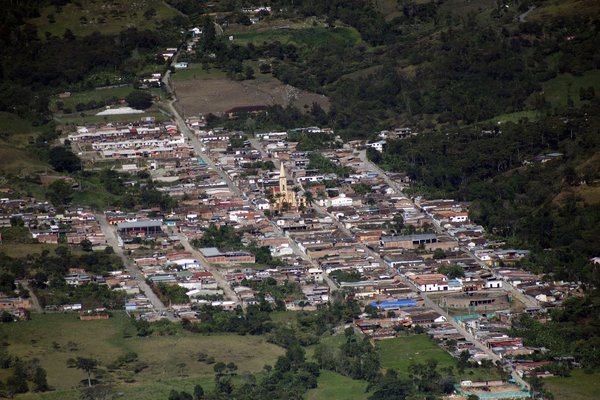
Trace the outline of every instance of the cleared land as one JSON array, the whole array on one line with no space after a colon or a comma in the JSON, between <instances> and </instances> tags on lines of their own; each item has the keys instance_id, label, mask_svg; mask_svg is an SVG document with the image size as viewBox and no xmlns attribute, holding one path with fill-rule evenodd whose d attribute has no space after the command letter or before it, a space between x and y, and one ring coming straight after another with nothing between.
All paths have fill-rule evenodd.
<instances>
[{"instance_id":1,"label":"cleared land","mask_svg":"<svg viewBox=\"0 0 600 400\"><path fill-rule=\"evenodd\" d=\"M85 36L97 31L103 34L115 34L126 28L136 28L140 30L156 28L161 21L175 17L178 13L160 0L136 0L132 1L120 0L107 1L91 0L83 2L74 2L61 7L48 6L41 10L41 16L29 21L38 28L40 37L45 37L45 31L55 36L62 36L68 27L76 36Z\"/></svg>"},{"instance_id":2,"label":"cleared land","mask_svg":"<svg viewBox=\"0 0 600 400\"><path fill-rule=\"evenodd\" d=\"M544 379L545 387L553 393L555 399L568 400L585 400L598 398L598 393L600 393L600 373L598 372L588 374L581 370L573 370L570 377L561 377Z\"/></svg>"},{"instance_id":3,"label":"cleared land","mask_svg":"<svg viewBox=\"0 0 600 400\"><path fill-rule=\"evenodd\" d=\"M108 100L114 99L117 100L124 99L128 94L134 90L132 86L124 86L120 87L115 87L78 92L72 93L70 97L61 98L54 96L51 100L51 110L57 111L56 102L62 102L64 108L68 108L75 111L77 104L81 103L86 104L91 101L101 104Z\"/></svg>"},{"instance_id":4,"label":"cleared land","mask_svg":"<svg viewBox=\"0 0 600 400\"><path fill-rule=\"evenodd\" d=\"M409 365L417 363L423 363L431 359L437 361L438 370L439 368L453 367L457 372L457 360L441 348L432 340L427 335L410 335L412 336L401 337L393 339L378 341L377 346L380 355L381 365L384 368L391 368L396 369L401 376L408 376L409 370ZM479 368L469 368L458 378L474 380L499 378L496 371Z\"/></svg>"},{"instance_id":5,"label":"cleared land","mask_svg":"<svg viewBox=\"0 0 600 400\"><path fill-rule=\"evenodd\" d=\"M76 314L58 314L34 315L33 321L0 325L0 337L6 342L9 353L27 359L37 358L48 373L48 383L58 391L42 395L32 394L16 397L20 399L62 399L79 398L78 387L85 374L80 370L67 368L66 362L70 358L95 356L105 366L131 350L139 355L139 360L148 364L148 368L136 374L130 372L116 373L116 390L125 393L127 399L152 400L164 400L172 388L191 390L196 382L208 389L213 377L213 366L196 360L196 356L200 351L220 361L236 363L239 368L238 373L257 372L266 364L273 364L278 356L283 353L283 349L269 343L261 336L214 335L208 336L196 335L180 330L173 336L156 336L144 338L136 337L133 325L124 313L116 313L115 317L106 321L79 321Z\"/></svg>"},{"instance_id":6,"label":"cleared land","mask_svg":"<svg viewBox=\"0 0 600 400\"><path fill-rule=\"evenodd\" d=\"M322 370L318 380L318 388L308 391L307 398L309 400L366 400L369 395L366 391L368 383L365 381L354 380L335 372Z\"/></svg>"},{"instance_id":7,"label":"cleared land","mask_svg":"<svg viewBox=\"0 0 600 400\"><path fill-rule=\"evenodd\" d=\"M596 93L600 93L600 70L585 71L581 76L575 76L569 73L562 74L542 84L543 90L546 100L554 106L566 106L569 97L573 100L574 106L579 107L585 102L580 100L579 93L580 88L594 87Z\"/></svg>"},{"instance_id":8,"label":"cleared land","mask_svg":"<svg viewBox=\"0 0 600 400\"><path fill-rule=\"evenodd\" d=\"M230 109L239 106L272 105L278 104L283 106L292 105L300 109L310 107L313 103L317 103L325 110L329 110L329 99L325 96L312 93L284 84L276 79L264 81L252 80L238 82L225 79L206 79L202 80L174 81L174 85L178 100L177 106L185 115L212 114L221 114Z\"/></svg>"}]
</instances>

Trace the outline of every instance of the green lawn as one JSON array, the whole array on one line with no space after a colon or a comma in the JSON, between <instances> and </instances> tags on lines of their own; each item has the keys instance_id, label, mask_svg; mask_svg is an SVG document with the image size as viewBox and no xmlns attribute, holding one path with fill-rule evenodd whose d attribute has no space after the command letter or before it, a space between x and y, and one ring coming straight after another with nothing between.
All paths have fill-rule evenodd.
<instances>
[{"instance_id":1,"label":"green lawn","mask_svg":"<svg viewBox=\"0 0 600 400\"><path fill-rule=\"evenodd\" d=\"M69 3L61 8L50 6L44 8L40 11L41 16L29 21L38 28L39 35L44 39L46 31L55 36L62 36L68 27L76 36L85 36L97 31L103 34L115 34L129 27L134 27L140 30L157 28L161 21L172 18L177 15L176 11L170 8L162 0L139 0L135 1L117 0L108 1L94 0L85 0L87 1ZM150 9L155 9L155 15L149 18L144 15Z\"/></svg>"},{"instance_id":2,"label":"green lawn","mask_svg":"<svg viewBox=\"0 0 600 400\"><path fill-rule=\"evenodd\" d=\"M366 400L369 394L365 392L368 383L366 381L354 380L335 372L322 370L318 380L318 387L315 389L309 390L306 397L309 400Z\"/></svg>"},{"instance_id":3,"label":"green lawn","mask_svg":"<svg viewBox=\"0 0 600 400\"><path fill-rule=\"evenodd\" d=\"M438 367L455 367L456 363L455 359L442 349L428 337L424 335L413 335L411 336L401 337L393 339L378 341L377 346L380 356L382 368L392 368L396 369L402 374L406 374L410 365L414 363L421 363L431 359L438 361Z\"/></svg>"},{"instance_id":4,"label":"green lawn","mask_svg":"<svg viewBox=\"0 0 600 400\"><path fill-rule=\"evenodd\" d=\"M431 359L438 361L438 369L449 367L453 367L456 375L458 373L457 368L457 360L440 347L431 339L425 335L411 335L387 340L377 341L377 348L380 354L381 366L384 368L392 368L397 370L401 376L407 376L409 365L416 363L423 363ZM460 376L456 378L473 380L490 379L498 378L498 373L494 370L489 370L481 368L469 368Z\"/></svg>"},{"instance_id":5,"label":"green lawn","mask_svg":"<svg viewBox=\"0 0 600 400\"><path fill-rule=\"evenodd\" d=\"M17 397L21 399L63 399L78 398L77 388L84 375L82 371L65 367L67 359L79 356L97 358L105 366L126 352L135 351L141 360L150 366L138 374L115 374L116 389L127 394L124 398L144 400L164 400L171 388L191 389L195 383L210 385L213 375L212 365L196 361L196 353L203 352L219 361L236 363L239 368L238 373L257 372L266 364L273 364L283 350L277 346L267 343L263 336L216 335L204 336L180 330L173 336L139 338L135 334L135 329L124 313L116 313L115 317L106 321L78 321L76 314L58 314L34 315L32 321L0 325L0 338L8 344L7 349L11 354L27 359L37 358L48 373L48 382L57 392L42 395L29 395ZM75 350L69 349L68 342L76 343ZM180 363L186 364L182 369L174 367ZM125 379L134 381L125 384Z\"/></svg>"},{"instance_id":6,"label":"green lawn","mask_svg":"<svg viewBox=\"0 0 600 400\"><path fill-rule=\"evenodd\" d=\"M52 97L50 106L52 111L57 111L56 102L60 101L63 103L63 107L70 109L75 112L77 104L81 103L85 104L93 100L100 104L107 100L114 99L119 100L125 98L128 94L134 90L132 86L124 86L122 87L118 87L112 88L91 90L72 93L70 97L60 98L57 96Z\"/></svg>"},{"instance_id":7,"label":"green lawn","mask_svg":"<svg viewBox=\"0 0 600 400\"><path fill-rule=\"evenodd\" d=\"M188 64L188 68L176 70L176 72L171 75L172 81L180 81L198 79L198 80L209 79L221 79L226 77L226 72L216 68L211 68L208 70L204 70L201 64Z\"/></svg>"},{"instance_id":8,"label":"green lawn","mask_svg":"<svg viewBox=\"0 0 600 400\"><path fill-rule=\"evenodd\" d=\"M559 377L544 379L545 387L553 393L555 399L568 400L584 400L598 398L598 394L600 393L600 372L588 374L579 368L578 370L573 370L570 377Z\"/></svg>"},{"instance_id":9,"label":"green lawn","mask_svg":"<svg viewBox=\"0 0 600 400\"><path fill-rule=\"evenodd\" d=\"M320 27L299 28L299 29L290 27L289 29L273 29L265 31L244 32L232 34L234 37L234 43L245 45L249 43L259 45L265 42L271 42L278 41L284 44L292 43L299 46L314 47L326 42L338 42L341 44L358 44L361 40L360 34L353 28L345 27L328 28Z\"/></svg>"}]
</instances>

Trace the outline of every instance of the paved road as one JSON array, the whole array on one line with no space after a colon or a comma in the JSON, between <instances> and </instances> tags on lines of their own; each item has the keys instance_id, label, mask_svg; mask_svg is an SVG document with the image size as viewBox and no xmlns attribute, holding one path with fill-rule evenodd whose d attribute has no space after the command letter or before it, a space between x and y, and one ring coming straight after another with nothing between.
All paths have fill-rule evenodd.
<instances>
[{"instance_id":1,"label":"paved road","mask_svg":"<svg viewBox=\"0 0 600 400\"><path fill-rule=\"evenodd\" d=\"M141 272L137 266L135 266L128 256L124 254L123 249L119 246L119 242L115 230L107 221L103 214L95 214L98 220L109 245L113 248L115 252L121 259L129 274L135 279L138 284L140 289L150 301L156 311L166 313L167 319L175 320L173 313L168 312L167 308L149 286L146 282Z\"/></svg>"},{"instance_id":2,"label":"paved road","mask_svg":"<svg viewBox=\"0 0 600 400\"><path fill-rule=\"evenodd\" d=\"M230 286L227 282L223 274L216 268L209 263L200 252L195 249L189 242L188 238L183 234L179 234L179 236L181 243L185 249L193 254L196 259L200 260L205 268L212 273L214 278L216 281L218 286L223 289L225 295L229 300L234 301L239 305L240 302L237 296ZM245 304L241 306L245 309Z\"/></svg>"},{"instance_id":3,"label":"paved road","mask_svg":"<svg viewBox=\"0 0 600 400\"><path fill-rule=\"evenodd\" d=\"M44 311L40 304L38 299L34 292L31 288L28 281L26 280L19 280L18 283L20 283L29 293L32 306L32 310L36 312L41 313Z\"/></svg>"}]
</instances>

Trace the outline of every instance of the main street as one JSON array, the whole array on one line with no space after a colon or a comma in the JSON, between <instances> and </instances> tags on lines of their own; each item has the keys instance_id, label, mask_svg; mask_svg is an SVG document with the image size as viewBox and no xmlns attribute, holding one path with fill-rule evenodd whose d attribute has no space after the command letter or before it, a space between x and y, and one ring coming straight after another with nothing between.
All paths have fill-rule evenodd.
<instances>
[{"instance_id":1,"label":"main street","mask_svg":"<svg viewBox=\"0 0 600 400\"><path fill-rule=\"evenodd\" d=\"M135 279L140 289L150 301L155 311L164 313L167 318L174 321L176 319L173 313L168 311L167 307L162 302L146 282L141 272L138 267L134 265L128 256L124 254L123 250L119 243L115 230L107 221L103 214L96 214L96 217L106 238L107 242L121 259L126 269L133 279Z\"/></svg>"},{"instance_id":2,"label":"main street","mask_svg":"<svg viewBox=\"0 0 600 400\"><path fill-rule=\"evenodd\" d=\"M194 257L202 262L203 266L210 272L213 274L213 277L217 283L218 286L223 289L225 296L228 300L236 302L236 304L241 304L237 296L228 283L223 275L219 270L219 269L211 265L204 257L201 252L197 251L189 242L188 238L185 235L181 234L179 236L181 244L182 244L186 251L191 252ZM245 308L244 303L241 307Z\"/></svg>"},{"instance_id":3,"label":"main street","mask_svg":"<svg viewBox=\"0 0 600 400\"><path fill-rule=\"evenodd\" d=\"M173 104L176 100L176 96L170 85L169 72L163 77L163 82L167 88L167 91L172 95L173 99L166 104L170 112L175 120L176 124L194 150L195 154L200 157L211 168L215 170L227 185L231 192L247 200L254 211L263 215L266 220L268 220L276 232L286 237L291 248L297 256L308 262L313 267L318 268L318 264L304 253L295 241L288 236L274 223L264 215L263 211L258 209L255 205L251 203L247 195L243 193L227 173L211 159L211 157L203 151L203 147L194 132L188 127L183 118ZM325 280L331 290L337 289L335 283L327 276ZM251 142L259 151L264 152L264 151L254 138Z\"/></svg>"}]
</instances>

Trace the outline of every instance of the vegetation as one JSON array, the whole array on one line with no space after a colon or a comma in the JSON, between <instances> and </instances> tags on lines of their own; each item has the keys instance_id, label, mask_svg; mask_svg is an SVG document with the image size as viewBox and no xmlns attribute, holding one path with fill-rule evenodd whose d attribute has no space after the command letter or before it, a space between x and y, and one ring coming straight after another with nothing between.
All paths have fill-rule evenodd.
<instances>
[{"instance_id":1,"label":"vegetation","mask_svg":"<svg viewBox=\"0 0 600 400\"><path fill-rule=\"evenodd\" d=\"M527 315L522 315L513 325L514 333L524 338L526 344L533 346L544 347L550 350L544 358L550 359L555 356L572 356L585 368L591 371L600 367L600 357L598 353L598 344L600 340L600 320L598 312L600 305L600 294L595 290L582 297L573 297L566 300L563 308L550 310L551 320L545 323L540 322Z\"/></svg>"},{"instance_id":2,"label":"vegetation","mask_svg":"<svg viewBox=\"0 0 600 400\"><path fill-rule=\"evenodd\" d=\"M92 375L92 384L95 379L105 383L112 381L113 392L124 392L124 397L145 400L165 400L171 390L193 392L194 386L199 384L207 391L213 389L213 364L198 360L199 352L226 364L235 363L239 376L260 372L264 364L274 364L283 350L277 346L267 343L263 336L216 335L204 336L189 333L173 324L175 335L165 335L157 331L156 335L137 337L135 326L125 314L117 312L107 321L80 321L75 314L37 314L29 321L1 325L8 355L13 358L17 357L27 364L35 359L46 372L48 385L53 389L43 395L31 394L31 399L79 399L79 386L88 386L86 370L77 369L69 360L75 361L79 357L98 360L98 365ZM7 369L0 369L3 383L15 371L10 365ZM183 374L177 365L184 363Z\"/></svg>"}]
</instances>

